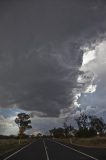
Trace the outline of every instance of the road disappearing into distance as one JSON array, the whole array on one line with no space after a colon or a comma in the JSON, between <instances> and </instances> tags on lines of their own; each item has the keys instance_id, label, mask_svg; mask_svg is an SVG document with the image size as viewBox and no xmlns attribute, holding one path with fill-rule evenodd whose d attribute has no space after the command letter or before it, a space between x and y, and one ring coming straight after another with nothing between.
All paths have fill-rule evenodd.
<instances>
[{"instance_id":1,"label":"road disappearing into distance","mask_svg":"<svg viewBox=\"0 0 106 160\"><path fill-rule=\"evenodd\" d=\"M106 149L104 148L91 148L78 146L71 144L66 144L52 139L48 139L44 138L46 139L39 139L25 146L19 150L16 151L8 155L5 155L5 157L2 157L0 160L105 160L106 158Z\"/></svg>"}]
</instances>

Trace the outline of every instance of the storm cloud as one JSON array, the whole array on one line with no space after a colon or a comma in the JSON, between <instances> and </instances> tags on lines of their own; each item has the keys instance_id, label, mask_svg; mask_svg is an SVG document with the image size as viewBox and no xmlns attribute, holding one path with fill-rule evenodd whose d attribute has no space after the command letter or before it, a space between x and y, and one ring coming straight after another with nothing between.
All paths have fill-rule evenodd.
<instances>
[{"instance_id":1,"label":"storm cloud","mask_svg":"<svg viewBox=\"0 0 106 160\"><path fill-rule=\"evenodd\" d=\"M36 1L32 0L28 1L21 0L17 1L10 0L10 1L5 0L0 2L0 108L16 107L22 109L26 111L33 111L38 115L42 117L57 117L61 114L65 112L69 112L68 108L72 108L75 101L75 96L77 93L77 90L84 86L78 83L78 79L79 75L83 75L84 71L79 69L82 65L83 61L83 57L84 51L80 48L87 43L95 41L101 37L105 33L106 29L106 23L105 19L106 15L106 2L103 0L92 0L92 2L88 0L56 0Z\"/></svg>"}]
</instances>

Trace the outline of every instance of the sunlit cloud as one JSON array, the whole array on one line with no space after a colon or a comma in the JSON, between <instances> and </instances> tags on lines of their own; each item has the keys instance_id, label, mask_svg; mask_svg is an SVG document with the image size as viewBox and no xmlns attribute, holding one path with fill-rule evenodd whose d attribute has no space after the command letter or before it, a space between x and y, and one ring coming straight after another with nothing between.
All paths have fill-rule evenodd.
<instances>
[{"instance_id":1,"label":"sunlit cloud","mask_svg":"<svg viewBox=\"0 0 106 160\"><path fill-rule=\"evenodd\" d=\"M96 59L95 50L89 50L89 48L81 48L84 52L83 58L82 67L94 60Z\"/></svg>"},{"instance_id":2,"label":"sunlit cloud","mask_svg":"<svg viewBox=\"0 0 106 160\"><path fill-rule=\"evenodd\" d=\"M88 86L84 92L87 93L92 93L96 91L96 87L98 86L94 85L92 85L92 84Z\"/></svg>"},{"instance_id":3,"label":"sunlit cloud","mask_svg":"<svg viewBox=\"0 0 106 160\"><path fill-rule=\"evenodd\" d=\"M82 51L84 52L83 57L82 67L79 69L83 71L83 74L79 76L78 77L77 81L80 85L81 83L82 88L80 89L81 95L77 101L77 103L78 103L82 104L80 106L81 110L83 110L87 113L92 114L103 115L102 113L106 110L104 107L106 102L105 98L106 87L105 89L106 83L106 74L105 70L106 66L106 42L104 38L103 40L99 40L94 43L93 43L87 48L83 47L84 50Z\"/></svg>"}]
</instances>

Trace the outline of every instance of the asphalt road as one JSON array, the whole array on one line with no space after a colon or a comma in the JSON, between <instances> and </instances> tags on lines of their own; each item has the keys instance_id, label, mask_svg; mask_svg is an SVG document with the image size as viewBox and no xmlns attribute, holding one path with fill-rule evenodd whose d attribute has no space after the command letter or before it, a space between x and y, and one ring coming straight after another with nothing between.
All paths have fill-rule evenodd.
<instances>
[{"instance_id":1,"label":"asphalt road","mask_svg":"<svg viewBox=\"0 0 106 160\"><path fill-rule=\"evenodd\" d=\"M63 143L58 142L53 140L47 139L40 139L28 145L13 153L9 155L2 159L5 160L106 160L106 149L105 149L87 148L75 146L70 144L71 145L67 145Z\"/></svg>"}]
</instances>

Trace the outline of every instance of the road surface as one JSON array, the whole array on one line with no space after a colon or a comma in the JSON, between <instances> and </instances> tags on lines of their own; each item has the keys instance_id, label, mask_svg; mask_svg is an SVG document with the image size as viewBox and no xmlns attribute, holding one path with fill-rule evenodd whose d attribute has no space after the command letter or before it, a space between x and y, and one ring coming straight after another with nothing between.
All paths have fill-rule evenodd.
<instances>
[{"instance_id":1,"label":"road surface","mask_svg":"<svg viewBox=\"0 0 106 160\"><path fill-rule=\"evenodd\" d=\"M87 148L75 146L71 144L67 145L61 142L58 142L54 140L48 139L40 139L28 145L13 153L3 158L3 156L0 160L106 160L106 149Z\"/></svg>"}]
</instances>

